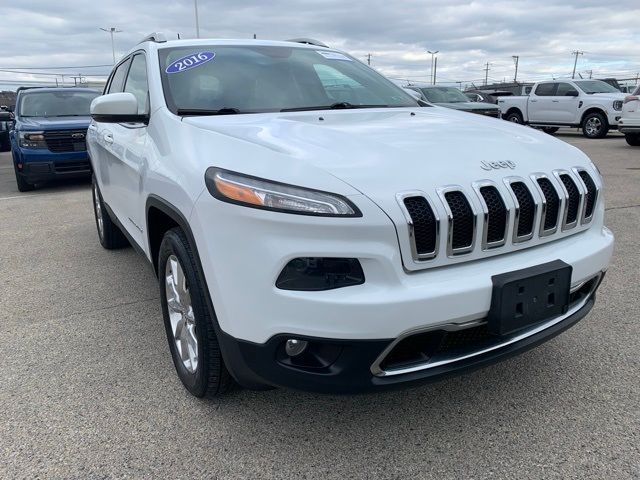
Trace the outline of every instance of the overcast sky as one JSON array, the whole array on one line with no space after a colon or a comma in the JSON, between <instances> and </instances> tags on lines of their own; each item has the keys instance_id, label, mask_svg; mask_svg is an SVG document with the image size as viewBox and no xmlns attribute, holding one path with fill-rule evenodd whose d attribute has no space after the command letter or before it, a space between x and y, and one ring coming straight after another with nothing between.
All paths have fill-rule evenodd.
<instances>
[{"instance_id":1,"label":"overcast sky","mask_svg":"<svg viewBox=\"0 0 640 480\"><path fill-rule=\"evenodd\" d=\"M254 33L261 39L286 39L294 37L313 37L362 59L371 52L371 65L389 76L417 80L429 78L431 57L426 50L439 50L437 81L482 83L484 76L484 64L490 61L489 80L512 79L514 72L513 55L520 55L519 78L531 80L570 75L573 65L572 50L585 51L578 61L578 71L587 77L590 69L597 75L635 76L640 70L640 0L513 0L509 1L407 0L198 0L201 37L228 38L251 38ZM52 67L72 66L77 68L54 71L70 74L106 74L110 68L87 68L83 66L112 64L110 37L100 27L116 27L123 31L115 35L116 56L123 54L150 31L163 31L169 36L195 37L194 0L103 0L95 2L84 0L0 0L0 69L33 69L38 72L51 72ZM41 75L0 72L0 88L10 86L9 80L46 79Z\"/></svg>"}]
</instances>

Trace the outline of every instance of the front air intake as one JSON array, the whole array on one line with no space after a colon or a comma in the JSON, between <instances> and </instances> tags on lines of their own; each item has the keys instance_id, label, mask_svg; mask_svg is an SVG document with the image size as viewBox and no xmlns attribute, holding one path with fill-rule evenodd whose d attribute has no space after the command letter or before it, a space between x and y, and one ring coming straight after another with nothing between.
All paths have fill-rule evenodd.
<instances>
[{"instance_id":1,"label":"front air intake","mask_svg":"<svg viewBox=\"0 0 640 480\"><path fill-rule=\"evenodd\" d=\"M472 250L475 237L475 232L476 224L474 212L465 195L462 191L456 190L452 190L444 193L444 197L447 203L449 212L449 231L448 246L450 255L456 255L466 253Z\"/></svg>"},{"instance_id":2,"label":"front air intake","mask_svg":"<svg viewBox=\"0 0 640 480\"><path fill-rule=\"evenodd\" d=\"M486 208L486 213L483 243L483 248L494 248L505 244L509 212L499 192L495 186L489 185L480 187L479 191Z\"/></svg>"},{"instance_id":3,"label":"front air intake","mask_svg":"<svg viewBox=\"0 0 640 480\"><path fill-rule=\"evenodd\" d=\"M516 204L513 239L514 243L525 241L530 239L533 235L537 207L532 195L525 183L521 181L515 181L510 184Z\"/></svg>"},{"instance_id":4,"label":"front air intake","mask_svg":"<svg viewBox=\"0 0 640 480\"><path fill-rule=\"evenodd\" d=\"M422 196L411 196L403 199L403 203L411 220L410 225L410 233L414 255L418 259L427 259L432 258L437 254L438 236L438 220L432 208L426 198Z\"/></svg>"},{"instance_id":5,"label":"front air intake","mask_svg":"<svg viewBox=\"0 0 640 480\"><path fill-rule=\"evenodd\" d=\"M544 198L543 211L541 221L540 235L543 236L556 232L559 217L561 200L556 189L548 178L544 177L536 179Z\"/></svg>"},{"instance_id":6,"label":"front air intake","mask_svg":"<svg viewBox=\"0 0 640 480\"><path fill-rule=\"evenodd\" d=\"M574 181L568 173L561 173L559 177L565 188L567 197L564 211L563 230L569 229L576 226L580 209L581 195L579 190Z\"/></svg>"},{"instance_id":7,"label":"front air intake","mask_svg":"<svg viewBox=\"0 0 640 480\"><path fill-rule=\"evenodd\" d=\"M584 187L586 191L586 196L583 209L583 214L582 223L588 223L592 218L597 200L598 190L595 183L589 174L584 170L579 170L578 173L583 183Z\"/></svg>"}]
</instances>

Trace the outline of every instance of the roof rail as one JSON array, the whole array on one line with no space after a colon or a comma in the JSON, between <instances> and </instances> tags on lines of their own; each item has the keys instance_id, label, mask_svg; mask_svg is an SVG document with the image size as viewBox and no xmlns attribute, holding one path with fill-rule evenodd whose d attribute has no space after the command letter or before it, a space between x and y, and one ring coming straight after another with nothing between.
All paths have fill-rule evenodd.
<instances>
[{"instance_id":1,"label":"roof rail","mask_svg":"<svg viewBox=\"0 0 640 480\"><path fill-rule=\"evenodd\" d=\"M143 43L147 41L149 41L157 43L162 43L167 42L167 38L166 37L163 33L159 32L153 32L142 39L139 43Z\"/></svg>"},{"instance_id":2,"label":"roof rail","mask_svg":"<svg viewBox=\"0 0 640 480\"><path fill-rule=\"evenodd\" d=\"M291 42L305 44L317 46L322 47L329 48L328 45L324 44L324 43L314 39L308 38L296 38L294 39L287 40L285 41Z\"/></svg>"}]
</instances>

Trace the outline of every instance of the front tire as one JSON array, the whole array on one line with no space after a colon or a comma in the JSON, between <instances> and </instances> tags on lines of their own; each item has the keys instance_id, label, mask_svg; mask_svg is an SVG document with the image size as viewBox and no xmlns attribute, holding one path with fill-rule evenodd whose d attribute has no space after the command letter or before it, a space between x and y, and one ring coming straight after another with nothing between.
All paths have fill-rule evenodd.
<instances>
[{"instance_id":1,"label":"front tire","mask_svg":"<svg viewBox=\"0 0 640 480\"><path fill-rule=\"evenodd\" d=\"M582 126L583 135L587 138L594 139L603 138L608 134L609 126L606 118L602 113L592 112L585 116Z\"/></svg>"},{"instance_id":2,"label":"front tire","mask_svg":"<svg viewBox=\"0 0 640 480\"><path fill-rule=\"evenodd\" d=\"M158 262L158 275L164 323L170 350L176 371L185 388L196 397L215 397L225 392L232 380L224 364L219 344L205 297L208 293L200 279L193 252L184 232L179 228L174 228L166 232L160 246Z\"/></svg>"},{"instance_id":3,"label":"front tire","mask_svg":"<svg viewBox=\"0 0 640 480\"><path fill-rule=\"evenodd\" d=\"M505 119L510 122L519 124L523 124L524 122L522 115L519 111L513 111L508 113Z\"/></svg>"},{"instance_id":4,"label":"front tire","mask_svg":"<svg viewBox=\"0 0 640 480\"><path fill-rule=\"evenodd\" d=\"M96 226L100 243L104 248L109 250L113 249L117 249L129 246L129 242L121 230L112 220L106 208L94 175L92 178L92 196Z\"/></svg>"},{"instance_id":5,"label":"front tire","mask_svg":"<svg viewBox=\"0 0 640 480\"><path fill-rule=\"evenodd\" d=\"M640 146L640 134L625 134L625 139L629 146Z\"/></svg>"}]
</instances>

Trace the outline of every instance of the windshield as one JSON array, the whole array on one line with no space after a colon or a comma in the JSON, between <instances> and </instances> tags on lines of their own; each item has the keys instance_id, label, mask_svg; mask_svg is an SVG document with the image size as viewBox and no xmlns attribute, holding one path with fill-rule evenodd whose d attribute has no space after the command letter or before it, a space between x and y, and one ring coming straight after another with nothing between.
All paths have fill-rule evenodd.
<instances>
[{"instance_id":1,"label":"windshield","mask_svg":"<svg viewBox=\"0 0 640 480\"><path fill-rule=\"evenodd\" d=\"M621 93L619 90L607 83L599 80L585 80L583 81L574 81L577 86L587 94L602 93Z\"/></svg>"},{"instance_id":2,"label":"windshield","mask_svg":"<svg viewBox=\"0 0 640 480\"><path fill-rule=\"evenodd\" d=\"M159 51L162 81L167 105L173 113L181 114L244 113L275 112L286 110L308 110L328 108L415 107L418 103L411 96L372 69L344 54L327 50L280 46L198 46L166 48Z\"/></svg>"},{"instance_id":3,"label":"windshield","mask_svg":"<svg viewBox=\"0 0 640 480\"><path fill-rule=\"evenodd\" d=\"M90 111L90 105L93 99L100 95L98 92L86 91L88 92L70 91L41 92L33 91L35 92L22 93L18 110L21 117L51 117L74 116L88 116Z\"/></svg>"},{"instance_id":4,"label":"windshield","mask_svg":"<svg viewBox=\"0 0 640 480\"><path fill-rule=\"evenodd\" d=\"M461 91L454 87L431 87L420 89L429 102L436 103L455 103L468 102L469 100Z\"/></svg>"}]
</instances>

